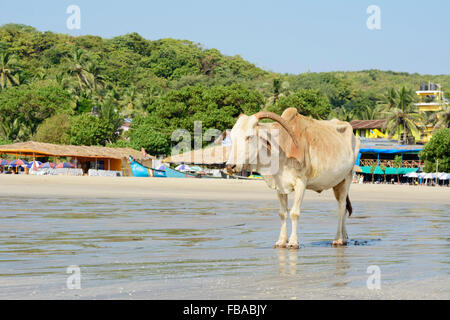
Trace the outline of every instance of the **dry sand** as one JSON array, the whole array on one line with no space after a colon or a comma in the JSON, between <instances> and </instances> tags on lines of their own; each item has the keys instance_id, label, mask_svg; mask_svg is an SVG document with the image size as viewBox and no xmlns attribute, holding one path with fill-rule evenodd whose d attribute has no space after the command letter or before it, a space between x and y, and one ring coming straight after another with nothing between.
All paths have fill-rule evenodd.
<instances>
[{"instance_id":1,"label":"dry sand","mask_svg":"<svg viewBox=\"0 0 450 320\"><path fill-rule=\"evenodd\" d=\"M0 187L4 196L21 196L36 197L53 195L59 197L76 197L113 198L119 197L146 198L230 200L270 200L277 199L274 190L268 188L264 181L257 181L226 179L200 179L150 178L116 177L81 177L57 176L0 175ZM446 187L413 186L402 185L352 184L350 191L350 197L352 201L361 201L416 202L450 204L450 188ZM330 189L319 194L309 190L305 194L305 200L334 200L334 195Z\"/></svg>"}]
</instances>

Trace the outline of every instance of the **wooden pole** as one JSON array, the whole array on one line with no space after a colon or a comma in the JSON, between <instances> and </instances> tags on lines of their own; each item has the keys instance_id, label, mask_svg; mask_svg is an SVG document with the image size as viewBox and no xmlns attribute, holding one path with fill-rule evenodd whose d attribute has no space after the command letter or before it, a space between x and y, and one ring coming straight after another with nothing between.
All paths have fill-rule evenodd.
<instances>
[{"instance_id":1,"label":"wooden pole","mask_svg":"<svg viewBox=\"0 0 450 320\"><path fill-rule=\"evenodd\" d=\"M436 178L436 185L438 181L438 163L439 159L436 159L436 175L435 180Z\"/></svg>"}]
</instances>

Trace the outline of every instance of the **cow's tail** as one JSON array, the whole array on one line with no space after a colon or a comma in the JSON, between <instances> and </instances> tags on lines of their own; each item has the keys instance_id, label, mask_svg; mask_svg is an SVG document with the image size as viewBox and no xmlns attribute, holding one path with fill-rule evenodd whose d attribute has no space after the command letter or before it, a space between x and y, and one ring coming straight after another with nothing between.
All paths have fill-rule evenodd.
<instances>
[{"instance_id":1,"label":"cow's tail","mask_svg":"<svg viewBox=\"0 0 450 320\"><path fill-rule=\"evenodd\" d=\"M350 216L351 216L353 209L352 211L352 206L348 195L347 194L346 201L346 210L348 211L349 215Z\"/></svg>"}]
</instances>

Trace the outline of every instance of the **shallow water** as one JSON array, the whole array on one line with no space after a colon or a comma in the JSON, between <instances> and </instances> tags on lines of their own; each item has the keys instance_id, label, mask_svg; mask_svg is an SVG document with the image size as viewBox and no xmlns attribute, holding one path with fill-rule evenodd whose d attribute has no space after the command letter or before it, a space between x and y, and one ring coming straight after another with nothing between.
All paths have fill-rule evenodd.
<instances>
[{"instance_id":1,"label":"shallow water","mask_svg":"<svg viewBox=\"0 0 450 320\"><path fill-rule=\"evenodd\" d=\"M308 298L337 298L449 298L450 286L449 205L426 204L354 202L354 215L347 220L347 229L351 240L346 247L337 248L330 246L337 228L336 203L332 201L311 201L303 204L299 225L300 250L274 249L280 226L277 201L243 202L196 200L171 200L44 198L0 198L0 298L192 298L267 298L271 299ZM69 290L66 286L67 277L66 268L74 264L81 268L81 290ZM377 265L381 272L381 290L369 290L366 285L368 276L367 267Z\"/></svg>"}]
</instances>

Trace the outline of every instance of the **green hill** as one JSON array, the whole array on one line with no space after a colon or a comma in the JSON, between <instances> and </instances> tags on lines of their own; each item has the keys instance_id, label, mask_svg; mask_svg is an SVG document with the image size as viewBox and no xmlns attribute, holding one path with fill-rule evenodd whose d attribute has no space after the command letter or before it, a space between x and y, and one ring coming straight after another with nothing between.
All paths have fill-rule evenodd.
<instances>
[{"instance_id":1,"label":"green hill","mask_svg":"<svg viewBox=\"0 0 450 320\"><path fill-rule=\"evenodd\" d=\"M277 112L296 99L302 103L312 105L304 110L319 108L319 112L309 112L311 116L326 117L334 110L374 107L389 87L418 89L420 83L431 81L441 84L450 97L450 75L423 75L389 71L371 70L352 72L304 73L298 75L269 72L261 69L237 55L227 56L214 49L205 49L200 44L185 40L166 39L148 40L135 33L128 34L108 39L90 35L77 37L49 32L41 32L30 26L9 24L0 26L0 139L4 141L18 141L31 139L59 143L129 145L138 149L143 145L152 153L167 153L171 144L170 135L174 129L182 127L192 131L194 120L203 120L203 130L210 128L222 130L231 126L241 112L252 113L264 108ZM119 130L124 118L134 118L129 132L123 135ZM52 139L48 132L60 132L57 138ZM88 125L90 130L81 130Z\"/></svg>"}]
</instances>

